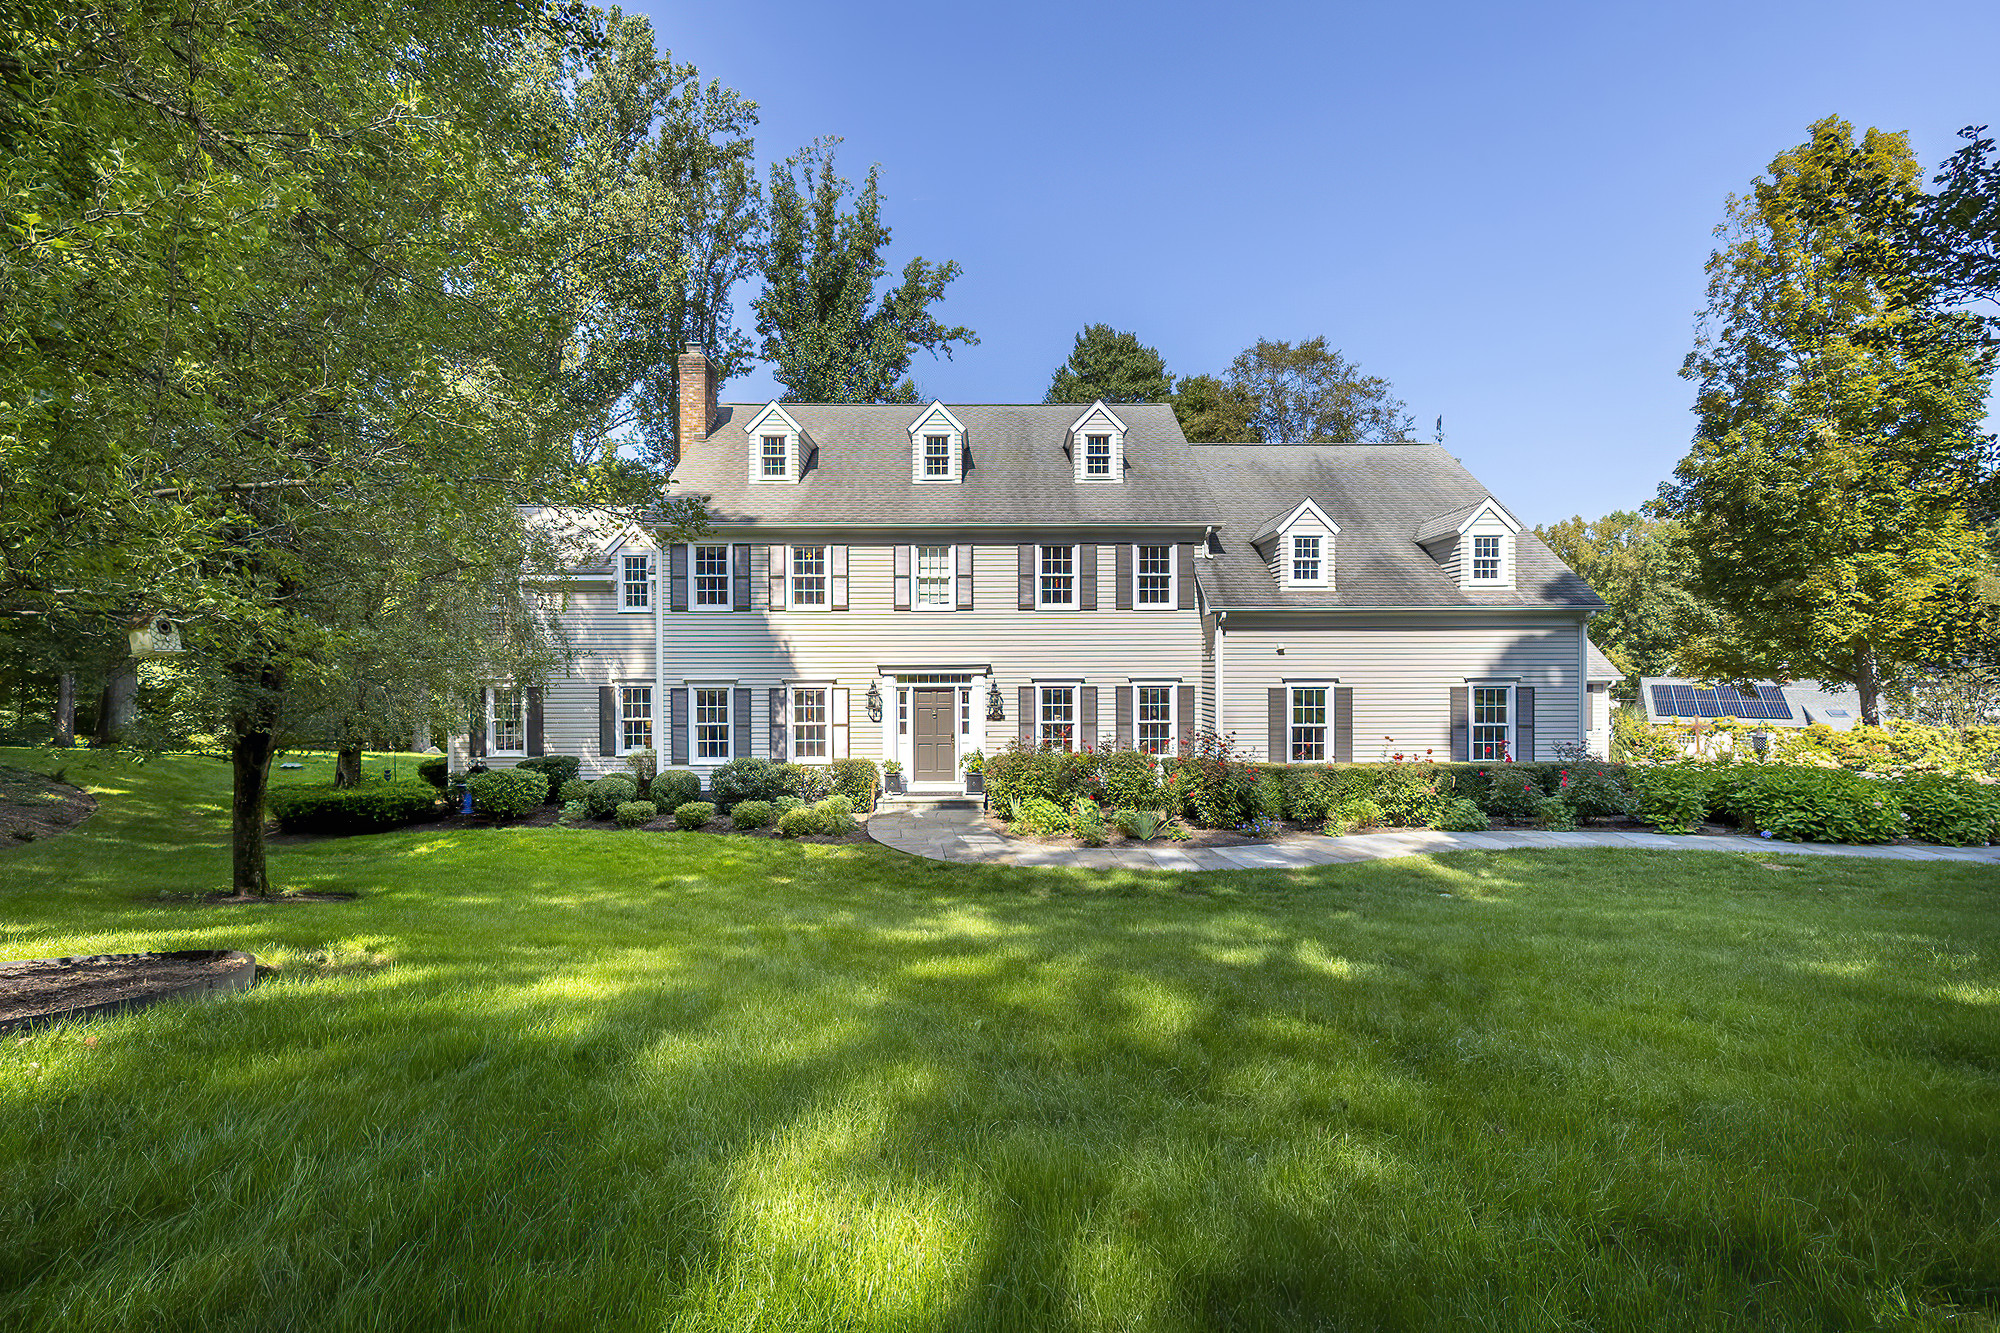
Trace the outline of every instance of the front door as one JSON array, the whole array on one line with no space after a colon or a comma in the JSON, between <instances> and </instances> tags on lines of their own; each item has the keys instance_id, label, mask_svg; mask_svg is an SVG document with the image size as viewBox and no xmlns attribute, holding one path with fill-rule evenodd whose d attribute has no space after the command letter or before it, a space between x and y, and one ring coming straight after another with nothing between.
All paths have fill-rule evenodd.
<instances>
[{"instance_id":1,"label":"front door","mask_svg":"<svg viewBox=\"0 0 2000 1333\"><path fill-rule=\"evenodd\" d=\"M912 757L911 780L915 783L952 783L957 777L957 760L955 744L955 689L915 689L912 701Z\"/></svg>"}]
</instances>

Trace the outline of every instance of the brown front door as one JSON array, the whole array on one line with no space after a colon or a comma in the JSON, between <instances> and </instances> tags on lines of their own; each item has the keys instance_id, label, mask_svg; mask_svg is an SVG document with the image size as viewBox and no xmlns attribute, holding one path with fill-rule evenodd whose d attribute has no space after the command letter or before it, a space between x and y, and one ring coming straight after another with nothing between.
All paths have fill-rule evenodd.
<instances>
[{"instance_id":1,"label":"brown front door","mask_svg":"<svg viewBox=\"0 0 2000 1333\"><path fill-rule=\"evenodd\" d=\"M950 689L918 689L913 691L912 710L912 738L913 746L912 781L919 783L949 783L956 779L955 718L955 691Z\"/></svg>"}]
</instances>

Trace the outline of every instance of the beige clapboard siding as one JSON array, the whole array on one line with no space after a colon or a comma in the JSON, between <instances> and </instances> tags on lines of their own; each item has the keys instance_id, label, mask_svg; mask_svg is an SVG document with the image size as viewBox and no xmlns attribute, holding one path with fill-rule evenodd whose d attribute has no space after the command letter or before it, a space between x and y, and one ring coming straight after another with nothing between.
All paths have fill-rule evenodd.
<instances>
[{"instance_id":1,"label":"beige clapboard siding","mask_svg":"<svg viewBox=\"0 0 2000 1333\"><path fill-rule=\"evenodd\" d=\"M667 612L664 678L669 689L688 683L735 683L753 689L753 754L769 757L769 688L788 681L822 682L849 690L851 756L882 759L885 725L867 719L864 698L879 668L991 664L1004 699L1005 721L988 722L984 695L975 700L973 736L963 746L995 754L1017 734L1018 687L1042 679L1064 679L1097 686L1099 742L1109 744L1115 736L1115 687L1140 678L1200 685L1202 637L1195 610L1019 612L1015 546L977 546L974 559L975 610L938 612L894 611L894 547L849 545L849 611L768 611L768 548L758 543L752 550L752 612ZM599 646L579 659L574 675L551 683L545 695L545 746L550 753L580 754L588 775L622 769L622 760L598 756L597 688L618 679L635 683L652 680L651 618L595 615L580 607L575 623L579 647ZM1107 545L1098 549L1099 607L1115 604L1116 549ZM655 699L656 738L663 752L667 745L665 700ZM619 620L644 621L644 641L636 647ZM893 718L893 699L885 697L885 716ZM715 765L691 765L705 775Z\"/></svg>"},{"instance_id":2,"label":"beige clapboard siding","mask_svg":"<svg viewBox=\"0 0 2000 1333\"><path fill-rule=\"evenodd\" d=\"M1449 617L1379 614L1310 623L1279 624L1233 615L1227 624L1224 650L1225 728L1249 754L1266 757L1268 689L1290 681L1331 680L1354 690L1354 760L1378 761L1393 753L1433 751L1439 760L1450 757L1449 691L1473 676L1519 676L1519 684L1535 687L1536 758L1552 758L1556 744L1583 739L1579 711L1582 625L1575 617L1503 615L1464 611Z\"/></svg>"}]
</instances>

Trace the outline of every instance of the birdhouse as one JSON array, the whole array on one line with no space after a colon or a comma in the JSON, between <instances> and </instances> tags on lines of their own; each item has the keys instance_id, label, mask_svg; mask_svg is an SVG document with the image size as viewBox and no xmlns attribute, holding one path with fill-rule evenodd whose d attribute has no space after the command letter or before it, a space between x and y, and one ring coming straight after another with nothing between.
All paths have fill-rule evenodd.
<instances>
[{"instance_id":1,"label":"birdhouse","mask_svg":"<svg viewBox=\"0 0 2000 1333\"><path fill-rule=\"evenodd\" d=\"M179 628L173 620L163 615L153 613L136 619L129 628L129 639L132 656L140 659L173 655L183 651Z\"/></svg>"}]
</instances>

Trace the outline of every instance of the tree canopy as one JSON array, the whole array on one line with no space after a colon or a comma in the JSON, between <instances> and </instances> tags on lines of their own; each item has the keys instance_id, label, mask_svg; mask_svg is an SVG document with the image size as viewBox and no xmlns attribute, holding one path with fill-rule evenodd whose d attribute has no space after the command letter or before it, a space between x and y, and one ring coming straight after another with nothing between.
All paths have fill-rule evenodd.
<instances>
[{"instance_id":1,"label":"tree canopy","mask_svg":"<svg viewBox=\"0 0 2000 1333\"><path fill-rule=\"evenodd\" d=\"M1607 602L1607 607L1590 621L1592 640L1626 676L1680 674L1685 668L1688 642L1718 630L1719 618L1691 589L1694 559L1676 523L1630 511L1618 511L1591 522L1578 515L1534 531Z\"/></svg>"},{"instance_id":2,"label":"tree canopy","mask_svg":"<svg viewBox=\"0 0 2000 1333\"><path fill-rule=\"evenodd\" d=\"M1174 396L1173 380L1159 351L1141 343L1135 333L1113 329L1109 324L1089 324L1076 337L1071 353L1053 374L1044 403L1090 403L1101 399L1108 403L1154 403L1167 401Z\"/></svg>"},{"instance_id":3,"label":"tree canopy","mask_svg":"<svg viewBox=\"0 0 2000 1333\"><path fill-rule=\"evenodd\" d=\"M1199 375L1180 378L1171 401L1184 434L1193 443L1255 443L1260 439L1254 421L1257 415L1257 403L1247 388L1211 375Z\"/></svg>"},{"instance_id":4,"label":"tree canopy","mask_svg":"<svg viewBox=\"0 0 2000 1333\"><path fill-rule=\"evenodd\" d=\"M1226 380L1257 405L1249 424L1259 439L1287 443L1397 441L1410 438L1415 424L1385 378L1368 375L1320 336L1296 343L1263 338L1233 359Z\"/></svg>"}]
</instances>

